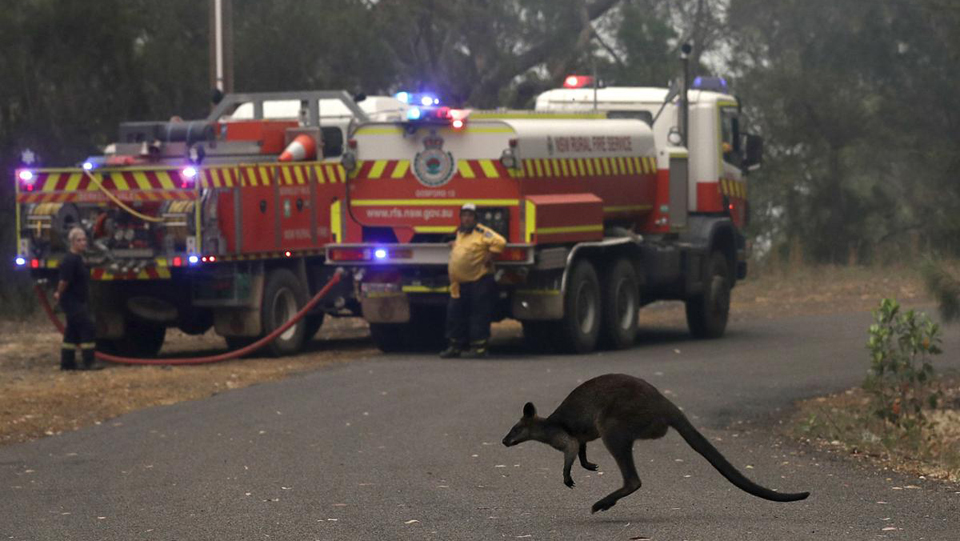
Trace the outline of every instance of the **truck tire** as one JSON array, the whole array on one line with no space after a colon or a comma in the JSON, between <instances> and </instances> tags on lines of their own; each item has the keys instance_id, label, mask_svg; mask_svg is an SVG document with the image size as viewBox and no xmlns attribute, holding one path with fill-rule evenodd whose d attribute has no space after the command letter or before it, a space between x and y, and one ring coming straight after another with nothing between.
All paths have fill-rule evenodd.
<instances>
[{"instance_id":1,"label":"truck tire","mask_svg":"<svg viewBox=\"0 0 960 541\"><path fill-rule=\"evenodd\" d=\"M165 337L166 328L163 324L145 321L128 315L125 320L125 326L124 335L117 339L98 340L96 346L98 351L123 357L134 358L155 358L161 350Z\"/></svg>"},{"instance_id":2,"label":"truck tire","mask_svg":"<svg viewBox=\"0 0 960 541\"><path fill-rule=\"evenodd\" d=\"M714 339L723 336L728 320L732 283L727 259L720 251L713 251L710 256L708 263L709 274L702 294L686 300L685 304L687 321L690 332L695 338Z\"/></svg>"},{"instance_id":3,"label":"truck tire","mask_svg":"<svg viewBox=\"0 0 960 541\"><path fill-rule=\"evenodd\" d=\"M407 325L402 323L370 323L369 325L372 339L380 350L386 353L403 352L406 348L406 344L405 335L407 331Z\"/></svg>"},{"instance_id":4,"label":"truck tire","mask_svg":"<svg viewBox=\"0 0 960 541\"><path fill-rule=\"evenodd\" d=\"M304 317L305 325L304 340L307 341L314 339L321 328L324 321L325 314L321 312L321 313L309 315Z\"/></svg>"},{"instance_id":5,"label":"truck tire","mask_svg":"<svg viewBox=\"0 0 960 541\"><path fill-rule=\"evenodd\" d=\"M601 316L601 304L600 289L595 268L589 261L582 259L575 263L569 277L564 300L564 316L556 326L559 331L554 338L558 340L563 351L577 354L589 353L595 349L599 335Z\"/></svg>"},{"instance_id":6,"label":"truck tire","mask_svg":"<svg viewBox=\"0 0 960 541\"><path fill-rule=\"evenodd\" d=\"M261 310L261 318L263 329L262 336L266 336L289 320L305 305L307 301L305 288L293 273L287 269L279 268L271 271L267 274ZM307 323L302 319L263 348L269 355L277 357L296 353L300 351L304 342Z\"/></svg>"},{"instance_id":7,"label":"truck tire","mask_svg":"<svg viewBox=\"0 0 960 541\"><path fill-rule=\"evenodd\" d=\"M618 259L604 271L601 283L601 314L600 343L605 347L612 349L623 349L633 346L636 337L639 306L639 291L636 274L633 265L626 259Z\"/></svg>"}]
</instances>

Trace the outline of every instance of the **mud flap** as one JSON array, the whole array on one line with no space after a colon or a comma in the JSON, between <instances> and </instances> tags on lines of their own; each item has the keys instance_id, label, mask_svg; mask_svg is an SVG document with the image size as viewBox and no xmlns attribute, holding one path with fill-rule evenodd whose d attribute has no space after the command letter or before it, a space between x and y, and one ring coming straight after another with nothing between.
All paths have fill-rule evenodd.
<instances>
[{"instance_id":1,"label":"mud flap","mask_svg":"<svg viewBox=\"0 0 960 541\"><path fill-rule=\"evenodd\" d=\"M410 302L407 294L400 292L377 292L361 298L362 316L370 323L405 323L410 321Z\"/></svg>"}]
</instances>

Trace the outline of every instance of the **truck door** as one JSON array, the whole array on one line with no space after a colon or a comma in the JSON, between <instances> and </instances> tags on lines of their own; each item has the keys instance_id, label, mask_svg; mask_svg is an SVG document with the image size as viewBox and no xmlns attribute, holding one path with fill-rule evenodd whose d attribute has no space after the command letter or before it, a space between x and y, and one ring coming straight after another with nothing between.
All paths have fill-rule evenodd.
<instances>
[{"instance_id":1,"label":"truck door","mask_svg":"<svg viewBox=\"0 0 960 541\"><path fill-rule=\"evenodd\" d=\"M730 102L718 102L719 123L721 139L718 151L720 167L719 173L720 191L725 209L738 227L743 227L746 213L746 183L741 167L743 153L741 147L741 137L739 125L739 111L736 103Z\"/></svg>"}]
</instances>

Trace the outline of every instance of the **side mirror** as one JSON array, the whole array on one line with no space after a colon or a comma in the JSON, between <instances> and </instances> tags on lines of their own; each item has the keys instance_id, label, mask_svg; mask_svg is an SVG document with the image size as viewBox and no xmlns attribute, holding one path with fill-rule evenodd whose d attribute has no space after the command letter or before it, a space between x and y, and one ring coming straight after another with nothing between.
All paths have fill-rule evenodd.
<instances>
[{"instance_id":1,"label":"side mirror","mask_svg":"<svg viewBox=\"0 0 960 541\"><path fill-rule=\"evenodd\" d=\"M753 134L745 134L745 155L742 165L745 171L757 170L762 162L763 148L763 137Z\"/></svg>"}]
</instances>

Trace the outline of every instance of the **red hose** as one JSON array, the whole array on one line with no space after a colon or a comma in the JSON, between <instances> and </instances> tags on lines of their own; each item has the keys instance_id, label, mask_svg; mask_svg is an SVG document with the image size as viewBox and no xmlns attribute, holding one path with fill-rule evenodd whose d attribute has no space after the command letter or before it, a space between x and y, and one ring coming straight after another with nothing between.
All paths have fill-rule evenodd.
<instances>
[{"instance_id":1,"label":"red hose","mask_svg":"<svg viewBox=\"0 0 960 541\"><path fill-rule=\"evenodd\" d=\"M212 363L235 359L253 352L265 346L294 325L319 303L332 287L340 281L341 272L339 270L316 295L292 318L266 336L247 346L240 349L216 355L200 357L171 359L142 359L122 357L96 351L96 357L104 361L123 364L146 365L190 365ZM35 289L42 307L52 322L61 334L65 331L63 324L56 316L42 288L37 284Z\"/></svg>"}]
</instances>

